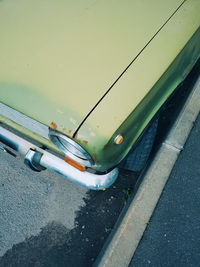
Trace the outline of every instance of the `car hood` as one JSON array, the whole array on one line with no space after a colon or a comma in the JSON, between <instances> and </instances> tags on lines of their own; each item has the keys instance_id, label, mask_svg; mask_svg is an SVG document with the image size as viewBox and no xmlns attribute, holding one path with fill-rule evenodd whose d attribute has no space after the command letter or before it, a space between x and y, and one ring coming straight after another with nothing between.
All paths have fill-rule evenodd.
<instances>
[{"instance_id":1,"label":"car hood","mask_svg":"<svg viewBox=\"0 0 200 267\"><path fill-rule=\"evenodd\" d=\"M179 0L162 1L158 0L143 0L109 1L104 0L100 1L91 0L79 1L58 1L50 0L46 3L40 0L0 1L0 41L1 45L0 56L0 101L25 114L70 136L74 133L84 119L103 98L127 67L141 52L160 28L164 24L183 1Z\"/></svg>"}]
</instances>

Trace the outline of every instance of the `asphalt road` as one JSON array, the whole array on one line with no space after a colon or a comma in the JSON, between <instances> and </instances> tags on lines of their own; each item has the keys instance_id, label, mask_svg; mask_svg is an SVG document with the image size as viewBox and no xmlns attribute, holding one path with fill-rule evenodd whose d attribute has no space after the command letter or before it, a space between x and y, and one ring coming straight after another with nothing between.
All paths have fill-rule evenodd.
<instances>
[{"instance_id":1,"label":"asphalt road","mask_svg":"<svg viewBox=\"0 0 200 267\"><path fill-rule=\"evenodd\" d=\"M130 194L134 190L136 181L138 176L133 173L122 171L116 183L108 190L99 192L87 190L77 185L73 184L62 177L46 170L40 173L36 173L30 170L22 163L23 159L17 154L16 158L6 153L0 151L0 259L0 267L13 266L17 267L30 266L38 267L43 266L60 266L91 266L101 249L107 237L112 230L120 213L124 207ZM185 99L189 91L188 87L186 82L185 89L181 89L181 93L176 94L168 106L167 110L163 112L161 121L159 134L157 140L157 147L173 121ZM194 79L192 75L188 81L188 85ZM198 73L195 70L193 74Z\"/></svg>"},{"instance_id":2,"label":"asphalt road","mask_svg":"<svg viewBox=\"0 0 200 267\"><path fill-rule=\"evenodd\" d=\"M59 239L64 237L64 234L74 228L76 213L79 209L85 205L84 198L86 198L87 190L81 187L77 186L57 175L48 171L37 173L30 170L23 164L23 159L19 156L15 158L9 154L1 151L0 154L0 204L0 256L3 256L14 245L16 245L27 240L32 236L38 235L42 229L54 227L58 227L59 229L58 237L52 236L51 244L48 244L51 246L64 241Z\"/></svg>"},{"instance_id":3,"label":"asphalt road","mask_svg":"<svg viewBox=\"0 0 200 267\"><path fill-rule=\"evenodd\" d=\"M112 229L132 190L136 181L135 175L128 172L122 171L118 180L109 190L103 191L90 191L70 182L58 175L46 170L40 173L36 173L26 167L23 163L23 159L18 153L16 158L7 153L0 151L0 237L0 266L13 266L17 267L30 266L91 266Z\"/></svg>"}]
</instances>

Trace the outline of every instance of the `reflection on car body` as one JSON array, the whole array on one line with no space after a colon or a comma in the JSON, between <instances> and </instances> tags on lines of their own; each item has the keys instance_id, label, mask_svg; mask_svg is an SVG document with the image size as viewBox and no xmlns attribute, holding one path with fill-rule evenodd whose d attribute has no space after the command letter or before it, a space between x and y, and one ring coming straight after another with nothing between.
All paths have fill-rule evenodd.
<instances>
[{"instance_id":1,"label":"reflection on car body","mask_svg":"<svg viewBox=\"0 0 200 267\"><path fill-rule=\"evenodd\" d=\"M22 0L16 1L0 1L0 28L1 32L0 71L0 87L1 113L0 140L25 155L25 163L33 170L40 171L46 168L51 169L77 183L92 189L102 189L110 186L117 178L119 165L130 170L139 171L144 165L151 149L156 131L158 117L157 112L176 88L181 83L197 61L200 53L200 20L199 16L200 4L198 0L175 0L163 1L157 0L95 1L91 0L70 2L48 0L44 5L40 0L30 1Z\"/></svg>"}]
</instances>

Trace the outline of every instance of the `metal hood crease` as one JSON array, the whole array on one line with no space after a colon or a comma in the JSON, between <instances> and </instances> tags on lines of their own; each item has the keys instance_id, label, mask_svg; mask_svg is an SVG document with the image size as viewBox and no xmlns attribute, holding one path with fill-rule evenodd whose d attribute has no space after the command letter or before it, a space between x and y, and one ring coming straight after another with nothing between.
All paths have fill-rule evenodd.
<instances>
[{"instance_id":1,"label":"metal hood crease","mask_svg":"<svg viewBox=\"0 0 200 267\"><path fill-rule=\"evenodd\" d=\"M0 42L1 46L0 53L0 91L2 102L31 117L47 125L55 122L58 130L71 137L82 121L107 91L128 65L179 6L184 1L178 0L161 1L157 0L149 1L130 0L122 1L97 1L92 0L82 1L47 0L49 1L4 0L0 2ZM155 5L158 10L155 14Z\"/></svg>"},{"instance_id":2,"label":"metal hood crease","mask_svg":"<svg viewBox=\"0 0 200 267\"><path fill-rule=\"evenodd\" d=\"M116 178L119 164L123 163L135 149L152 128L156 134L155 117L179 84L183 81L198 59L200 54L200 16L200 0L123 0L87 0L83 1L53 0L2 0L0 4L0 95L1 105L11 110L8 117L3 111L0 117L0 140L25 155L25 162L33 169L38 170L49 168L78 183L94 189L110 186ZM13 115L15 111L22 119L20 123ZM144 160L143 167L150 152L150 145ZM25 121L29 121L33 130L28 127ZM155 136L151 135L151 145ZM52 156L52 151L59 153Z\"/></svg>"}]
</instances>

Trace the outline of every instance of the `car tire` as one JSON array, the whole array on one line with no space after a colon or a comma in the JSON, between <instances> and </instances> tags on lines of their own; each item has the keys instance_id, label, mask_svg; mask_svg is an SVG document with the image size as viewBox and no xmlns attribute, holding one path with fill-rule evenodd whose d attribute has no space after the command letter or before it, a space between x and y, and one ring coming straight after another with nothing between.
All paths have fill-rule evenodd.
<instances>
[{"instance_id":1,"label":"car tire","mask_svg":"<svg viewBox=\"0 0 200 267\"><path fill-rule=\"evenodd\" d=\"M119 165L119 167L123 169L132 171L137 172L141 171L144 167L147 161L153 145L155 138L157 130L158 124L158 116L156 116L150 123L145 130L140 138L138 142L130 151L125 158Z\"/></svg>"}]
</instances>

